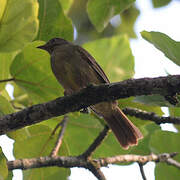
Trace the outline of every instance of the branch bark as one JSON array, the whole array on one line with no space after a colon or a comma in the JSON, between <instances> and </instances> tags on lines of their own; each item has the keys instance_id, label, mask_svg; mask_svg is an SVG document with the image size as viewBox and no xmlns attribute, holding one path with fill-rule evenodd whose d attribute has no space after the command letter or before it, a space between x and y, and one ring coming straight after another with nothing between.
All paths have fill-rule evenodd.
<instances>
[{"instance_id":1,"label":"branch bark","mask_svg":"<svg viewBox=\"0 0 180 180\"><path fill-rule=\"evenodd\" d=\"M66 114L63 119L59 125L61 126L60 132L59 133L58 138L56 142L55 146L52 151L51 150L50 156L56 156L57 155L59 150L62 143L63 138L67 124L68 120L68 116Z\"/></svg>"},{"instance_id":2,"label":"branch bark","mask_svg":"<svg viewBox=\"0 0 180 180\"><path fill-rule=\"evenodd\" d=\"M159 94L163 96L174 96L175 94L180 92L180 75L175 75L171 76L154 78L150 78L132 79L116 83L107 84L103 84L98 86L94 86L92 85L70 96L61 97L49 102L32 106L21 111L0 117L0 135L4 134L10 131L14 130L30 125L55 117L66 114L66 113L71 112L78 111L89 106L100 102L114 100L121 98L126 98L132 96L146 95Z\"/></svg>"},{"instance_id":3,"label":"branch bark","mask_svg":"<svg viewBox=\"0 0 180 180\"><path fill-rule=\"evenodd\" d=\"M83 158L79 156L71 156L67 157L61 156L54 156L52 157L48 156L36 158L28 159L19 159L12 161L8 161L7 164L9 170L20 169L24 170L28 169L55 166L67 168L78 167L82 167L88 169L90 169L88 167L92 165L92 163L97 167L105 167L109 164L113 164L131 162L136 162L144 164L152 161L157 163L160 162L164 162L168 164L172 165L180 169L179 165L180 163L174 160L172 164L169 159L173 159L171 158L178 154L176 153L170 153L172 154L166 153L162 153L164 154L152 154L144 156L131 154L124 155L120 155L112 157L102 158L89 160Z\"/></svg>"}]
</instances>

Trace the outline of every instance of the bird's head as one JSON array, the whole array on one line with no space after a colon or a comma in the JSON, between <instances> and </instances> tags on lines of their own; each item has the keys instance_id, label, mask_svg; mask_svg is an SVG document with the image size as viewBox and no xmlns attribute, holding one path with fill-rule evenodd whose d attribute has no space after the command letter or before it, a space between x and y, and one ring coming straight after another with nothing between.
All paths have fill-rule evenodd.
<instances>
[{"instance_id":1,"label":"bird's head","mask_svg":"<svg viewBox=\"0 0 180 180\"><path fill-rule=\"evenodd\" d=\"M69 42L61 38L54 38L50 40L45 44L41 46L36 47L47 51L51 54L53 52L54 48L54 47L63 45L68 43Z\"/></svg>"}]
</instances>

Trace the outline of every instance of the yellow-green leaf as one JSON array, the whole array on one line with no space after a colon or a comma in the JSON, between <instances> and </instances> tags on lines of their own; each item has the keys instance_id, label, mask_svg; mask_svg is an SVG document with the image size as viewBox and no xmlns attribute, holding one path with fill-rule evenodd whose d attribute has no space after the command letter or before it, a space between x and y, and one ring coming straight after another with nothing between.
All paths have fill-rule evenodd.
<instances>
[{"instance_id":1,"label":"yellow-green leaf","mask_svg":"<svg viewBox=\"0 0 180 180\"><path fill-rule=\"evenodd\" d=\"M58 96L62 95L63 91L60 85L55 78L52 72L50 65L50 58L47 52L44 51L37 48L36 47L43 44L43 42L41 41L34 41L34 42L25 47L21 53L17 55L12 64L10 70L12 77L16 78L15 83L16 83L21 87L26 90L26 91L31 99L32 103L39 103L54 99Z\"/></svg>"},{"instance_id":2,"label":"yellow-green leaf","mask_svg":"<svg viewBox=\"0 0 180 180\"><path fill-rule=\"evenodd\" d=\"M37 0L1 0L0 5L1 3L0 12L0 52L8 52L17 50L23 48L23 46L27 43L31 41L35 38L38 28L38 17L37 19L38 13L38 5Z\"/></svg>"}]
</instances>

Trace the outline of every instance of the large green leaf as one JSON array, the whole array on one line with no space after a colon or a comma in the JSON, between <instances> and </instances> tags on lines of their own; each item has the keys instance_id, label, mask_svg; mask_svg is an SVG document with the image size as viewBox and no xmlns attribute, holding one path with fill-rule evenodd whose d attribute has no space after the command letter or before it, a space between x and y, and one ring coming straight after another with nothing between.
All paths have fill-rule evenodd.
<instances>
[{"instance_id":1,"label":"large green leaf","mask_svg":"<svg viewBox=\"0 0 180 180\"><path fill-rule=\"evenodd\" d=\"M179 133L175 133L166 131L156 131L152 136L150 143L152 151L152 152L157 153L163 153L165 152L167 153L178 152L179 154L180 150L180 142L179 144L180 135ZM162 163L158 163L156 166L155 171L156 180L157 179L170 180L168 179L178 180L179 178L179 169L175 167ZM178 154L174 159L180 162L180 157Z\"/></svg>"},{"instance_id":2,"label":"large green leaf","mask_svg":"<svg viewBox=\"0 0 180 180\"><path fill-rule=\"evenodd\" d=\"M133 76L134 72L134 58L131 51L128 38L126 35L119 35L121 36L117 36L110 38L105 38L84 44L83 47L89 51L90 53L96 60L101 66L111 81L119 81L125 79L131 78Z\"/></svg>"},{"instance_id":3,"label":"large green leaf","mask_svg":"<svg viewBox=\"0 0 180 180\"><path fill-rule=\"evenodd\" d=\"M9 136L15 140L14 147L14 154L16 158L30 158L44 156L48 156L53 148L55 144L55 142L57 138L57 132L50 140L49 138L53 130L46 126L42 125L35 125L30 127L19 130L9 133ZM70 173L69 169L60 168L56 167L51 167L49 168L32 169L24 171L23 172L24 180L37 179L49 180L54 179L67 179ZM64 156L69 155L65 145L63 144L60 149L59 154L59 155Z\"/></svg>"},{"instance_id":4,"label":"large green leaf","mask_svg":"<svg viewBox=\"0 0 180 180\"><path fill-rule=\"evenodd\" d=\"M70 116L65 135L63 139L70 155L79 155L86 151L87 149L97 136L102 131L103 127L99 121L98 120L98 119L91 115L81 114L80 115L76 115ZM127 153L127 151L123 150L118 142L112 132L110 132L107 138L102 143L94 153L93 152L94 157L98 157L100 156L104 157L111 156L124 153Z\"/></svg>"},{"instance_id":5,"label":"large green leaf","mask_svg":"<svg viewBox=\"0 0 180 180\"><path fill-rule=\"evenodd\" d=\"M25 89L31 99L32 103L38 103L43 102L54 99L58 96L62 95L63 91L61 87L53 75L50 66L50 58L48 54L48 53L37 48L35 48L43 43L39 41L36 41L32 43L25 47L21 53L17 55L11 66L10 70L12 77L16 78L15 82L20 86Z\"/></svg>"},{"instance_id":6,"label":"large green leaf","mask_svg":"<svg viewBox=\"0 0 180 180\"><path fill-rule=\"evenodd\" d=\"M146 40L153 44L156 48L163 52L165 55L166 56L170 59L175 63L178 65L180 65L180 42L175 41L165 34L159 32L155 32L151 31L151 32L150 32L145 31L141 32L142 37Z\"/></svg>"},{"instance_id":7,"label":"large green leaf","mask_svg":"<svg viewBox=\"0 0 180 180\"><path fill-rule=\"evenodd\" d=\"M14 59L14 58L16 54L16 52L11 52L13 53L0 53L0 80L4 80L10 78L10 74L9 69L13 59ZM0 90L4 89L5 85L7 82L3 83L0 83Z\"/></svg>"},{"instance_id":8,"label":"large green leaf","mask_svg":"<svg viewBox=\"0 0 180 180\"><path fill-rule=\"evenodd\" d=\"M6 162L7 161L2 151L1 146L0 148L0 180L3 180L7 178L8 174L8 170Z\"/></svg>"},{"instance_id":9,"label":"large green leaf","mask_svg":"<svg viewBox=\"0 0 180 180\"><path fill-rule=\"evenodd\" d=\"M57 37L60 37L69 40L73 40L73 29L72 24L69 18L65 16L59 0L53 0L53 2L52 4L52 0L38 0L40 5L39 12L39 17L40 23L38 35L37 39L47 41L50 39Z\"/></svg>"},{"instance_id":10,"label":"large green leaf","mask_svg":"<svg viewBox=\"0 0 180 180\"><path fill-rule=\"evenodd\" d=\"M96 28L99 32L103 31L104 29L108 24L110 19L115 15L121 12L129 7L135 0L102 0L104 1L96 0L89 0L87 5L87 9L89 17L92 23Z\"/></svg>"},{"instance_id":11,"label":"large green leaf","mask_svg":"<svg viewBox=\"0 0 180 180\"><path fill-rule=\"evenodd\" d=\"M1 6L0 11L0 52L7 52L14 51L20 49L27 43L33 40L36 35L38 28L38 17L37 19L38 13L38 5L37 0L24 0L26 1L18 0L1 0L0 2Z\"/></svg>"}]
</instances>

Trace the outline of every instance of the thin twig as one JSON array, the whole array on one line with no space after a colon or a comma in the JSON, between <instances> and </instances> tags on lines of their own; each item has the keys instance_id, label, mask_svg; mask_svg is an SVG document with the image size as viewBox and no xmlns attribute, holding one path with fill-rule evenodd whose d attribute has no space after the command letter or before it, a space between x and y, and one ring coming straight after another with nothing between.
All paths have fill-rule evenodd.
<instances>
[{"instance_id":1,"label":"thin twig","mask_svg":"<svg viewBox=\"0 0 180 180\"><path fill-rule=\"evenodd\" d=\"M180 169L180 163L171 158L168 158L166 161L167 164L172 165Z\"/></svg>"},{"instance_id":2,"label":"thin twig","mask_svg":"<svg viewBox=\"0 0 180 180\"><path fill-rule=\"evenodd\" d=\"M10 81L14 81L16 79L14 78L8 78L10 79L6 79L0 80L0 83L9 82Z\"/></svg>"},{"instance_id":3,"label":"thin twig","mask_svg":"<svg viewBox=\"0 0 180 180\"><path fill-rule=\"evenodd\" d=\"M84 158L85 158L85 159L91 156L91 155L99 145L100 145L107 135L109 130L109 127L108 126L104 126L104 128L99 134L93 142L85 152L81 155L79 156Z\"/></svg>"},{"instance_id":4,"label":"thin twig","mask_svg":"<svg viewBox=\"0 0 180 180\"><path fill-rule=\"evenodd\" d=\"M143 180L147 180L147 178L146 178L144 170L143 165L142 163L138 163L142 177Z\"/></svg>"},{"instance_id":5,"label":"thin twig","mask_svg":"<svg viewBox=\"0 0 180 180\"><path fill-rule=\"evenodd\" d=\"M170 165L174 166L179 169L180 169L180 163L173 159L172 158L176 156L178 153L176 152L172 153L168 154L170 153L164 153L160 155L162 156L159 156L159 162L165 162Z\"/></svg>"},{"instance_id":6,"label":"thin twig","mask_svg":"<svg viewBox=\"0 0 180 180\"><path fill-rule=\"evenodd\" d=\"M60 130L57 141L56 142L55 146L51 152L50 156L56 156L58 153L60 147L62 143L62 140L64 135L68 120L68 116L66 114L60 124L62 127Z\"/></svg>"},{"instance_id":7,"label":"thin twig","mask_svg":"<svg viewBox=\"0 0 180 180\"><path fill-rule=\"evenodd\" d=\"M103 173L100 169L100 167L95 167L97 166L92 164L94 163L89 163L87 167L87 169L88 169L96 176L98 180L106 180L106 178Z\"/></svg>"},{"instance_id":8,"label":"thin twig","mask_svg":"<svg viewBox=\"0 0 180 180\"><path fill-rule=\"evenodd\" d=\"M159 124L168 123L176 124L180 124L180 118L178 117L170 117L172 116L166 117L156 115L154 112L149 112L141 110L134 108L126 108L122 110L124 111L123 112L127 115L133 116L139 118L143 120L149 120L154 122L159 125Z\"/></svg>"}]
</instances>

